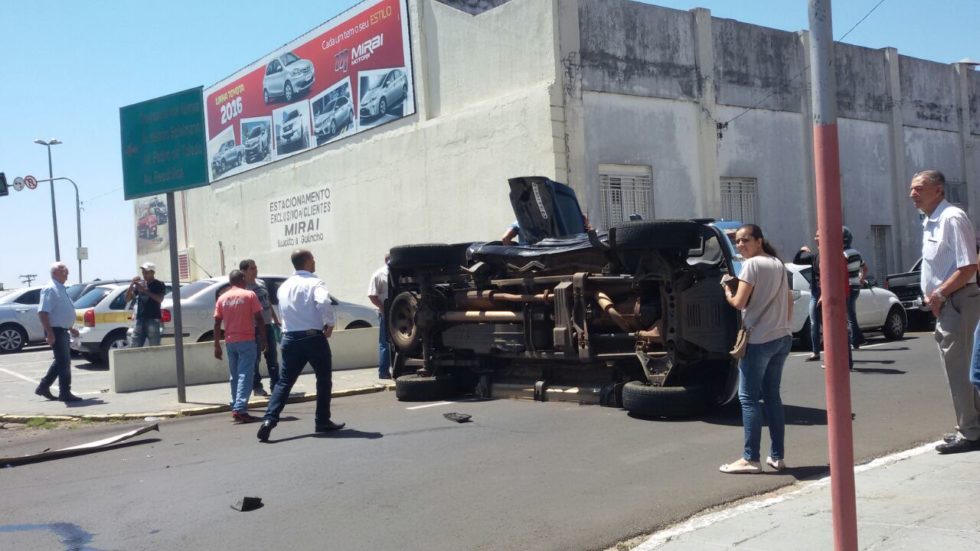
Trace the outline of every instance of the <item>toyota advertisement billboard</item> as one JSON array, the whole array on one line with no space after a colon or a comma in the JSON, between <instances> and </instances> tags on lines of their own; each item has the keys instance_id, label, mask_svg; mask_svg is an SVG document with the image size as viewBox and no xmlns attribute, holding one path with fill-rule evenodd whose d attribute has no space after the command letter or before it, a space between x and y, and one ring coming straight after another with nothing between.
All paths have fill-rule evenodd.
<instances>
[{"instance_id":1,"label":"toyota advertisement billboard","mask_svg":"<svg viewBox=\"0 0 980 551\"><path fill-rule=\"evenodd\" d=\"M213 181L337 140L414 113L415 108L406 0L367 0L204 91L209 179Z\"/></svg>"}]
</instances>

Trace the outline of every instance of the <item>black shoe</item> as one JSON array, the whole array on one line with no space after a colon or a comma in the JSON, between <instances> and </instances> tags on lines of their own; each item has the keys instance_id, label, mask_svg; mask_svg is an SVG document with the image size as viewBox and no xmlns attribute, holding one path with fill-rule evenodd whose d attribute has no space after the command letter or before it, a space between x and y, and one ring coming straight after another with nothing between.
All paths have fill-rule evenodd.
<instances>
[{"instance_id":1,"label":"black shoe","mask_svg":"<svg viewBox=\"0 0 980 551\"><path fill-rule=\"evenodd\" d=\"M66 396L59 395L58 400L67 403L83 401L81 397L74 395L69 392Z\"/></svg>"},{"instance_id":2,"label":"black shoe","mask_svg":"<svg viewBox=\"0 0 980 551\"><path fill-rule=\"evenodd\" d=\"M274 422L270 420L264 420L262 424L257 433L258 440L262 442L267 442L272 430L275 426Z\"/></svg>"},{"instance_id":3,"label":"black shoe","mask_svg":"<svg viewBox=\"0 0 980 551\"><path fill-rule=\"evenodd\" d=\"M810 362L815 361L819 361L820 359L820 355L818 354L811 354L803 361Z\"/></svg>"},{"instance_id":4,"label":"black shoe","mask_svg":"<svg viewBox=\"0 0 980 551\"><path fill-rule=\"evenodd\" d=\"M954 441L958 438L957 433L953 432L955 433L948 433L944 434L942 438L945 443L955 442Z\"/></svg>"},{"instance_id":5,"label":"black shoe","mask_svg":"<svg viewBox=\"0 0 980 551\"><path fill-rule=\"evenodd\" d=\"M345 423L335 423L329 420L326 423L315 426L315 432L320 433L328 432L337 430L342 429L345 425Z\"/></svg>"},{"instance_id":6,"label":"black shoe","mask_svg":"<svg viewBox=\"0 0 980 551\"><path fill-rule=\"evenodd\" d=\"M260 397L268 397L270 394L266 391L261 386L254 389L253 390L253 394Z\"/></svg>"},{"instance_id":7,"label":"black shoe","mask_svg":"<svg viewBox=\"0 0 980 551\"><path fill-rule=\"evenodd\" d=\"M936 451L941 454L950 454L966 452L980 450L980 440L970 440L963 438L959 438L949 442L945 442L936 446Z\"/></svg>"},{"instance_id":8,"label":"black shoe","mask_svg":"<svg viewBox=\"0 0 980 551\"><path fill-rule=\"evenodd\" d=\"M49 400L59 400L56 396L52 394L49 387L38 386L35 391L36 395L44 397Z\"/></svg>"}]
</instances>

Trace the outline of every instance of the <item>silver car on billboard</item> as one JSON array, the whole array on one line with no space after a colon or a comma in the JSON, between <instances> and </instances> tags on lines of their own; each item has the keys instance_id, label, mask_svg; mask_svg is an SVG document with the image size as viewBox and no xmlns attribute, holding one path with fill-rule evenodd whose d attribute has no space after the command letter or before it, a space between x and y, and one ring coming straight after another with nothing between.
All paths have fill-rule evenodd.
<instances>
[{"instance_id":1,"label":"silver car on billboard","mask_svg":"<svg viewBox=\"0 0 980 551\"><path fill-rule=\"evenodd\" d=\"M371 88L362 96L359 113L362 118L371 118L383 116L393 107L401 104L407 98L408 80L405 71L401 69L393 69L384 74L375 87Z\"/></svg>"},{"instance_id":2,"label":"silver car on billboard","mask_svg":"<svg viewBox=\"0 0 980 551\"><path fill-rule=\"evenodd\" d=\"M281 98L286 102L292 102L296 94L303 94L311 88L315 80L314 67L311 61L300 58L290 51L276 57L266 65L265 74L263 78L263 98L266 105L276 98Z\"/></svg>"}]
</instances>

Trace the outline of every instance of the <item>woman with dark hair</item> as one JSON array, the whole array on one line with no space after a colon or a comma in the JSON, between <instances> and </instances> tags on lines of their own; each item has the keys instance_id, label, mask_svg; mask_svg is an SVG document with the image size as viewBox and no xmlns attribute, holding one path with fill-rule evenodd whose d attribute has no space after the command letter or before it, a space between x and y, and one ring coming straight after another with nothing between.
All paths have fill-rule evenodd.
<instances>
[{"instance_id":1,"label":"woman with dark hair","mask_svg":"<svg viewBox=\"0 0 980 551\"><path fill-rule=\"evenodd\" d=\"M748 344L739 364L740 379L739 394L742 410L744 434L744 450L742 459L720 466L720 472L736 474L752 474L762 472L760 457L762 411L764 406L768 420L771 443L767 464L776 471L784 469L784 443L785 421L780 392L781 374L792 343L790 323L793 304L787 281L787 271L771 244L764 238L761 228L753 224L745 224L737 230L735 242L738 250L745 259L737 279L726 276L722 283L728 304L742 312L743 327L749 332Z\"/></svg>"}]
</instances>

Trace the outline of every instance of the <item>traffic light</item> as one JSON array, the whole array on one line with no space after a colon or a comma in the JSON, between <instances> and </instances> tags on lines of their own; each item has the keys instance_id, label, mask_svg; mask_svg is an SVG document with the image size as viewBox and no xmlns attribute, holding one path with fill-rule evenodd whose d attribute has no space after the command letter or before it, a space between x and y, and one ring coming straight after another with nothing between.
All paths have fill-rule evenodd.
<instances>
[{"instance_id":1,"label":"traffic light","mask_svg":"<svg viewBox=\"0 0 980 551\"><path fill-rule=\"evenodd\" d=\"M0 172L0 196L6 196L9 194L7 180L4 172Z\"/></svg>"}]
</instances>

